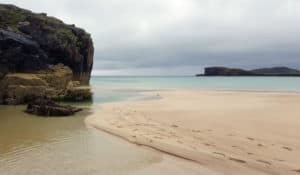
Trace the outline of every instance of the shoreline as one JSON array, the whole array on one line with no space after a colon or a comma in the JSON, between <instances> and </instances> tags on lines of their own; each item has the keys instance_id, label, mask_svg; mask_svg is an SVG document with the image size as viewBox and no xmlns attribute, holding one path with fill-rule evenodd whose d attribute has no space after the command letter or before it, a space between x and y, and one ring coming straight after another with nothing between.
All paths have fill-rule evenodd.
<instances>
[{"instance_id":1,"label":"shoreline","mask_svg":"<svg viewBox=\"0 0 300 175\"><path fill-rule=\"evenodd\" d=\"M296 119L293 114L300 114L300 110L297 109L295 104L300 103L300 94L287 92L268 92L222 91L171 90L167 91L153 91L144 93L147 97L158 96L162 99L115 102L106 103L100 106L103 108L87 118L86 123L98 129L120 137L130 142L140 145L146 146L175 156L194 161L211 169L226 174L238 173L249 174L297 174L300 167L296 167L299 160L300 152L299 153L300 145L299 141L294 142L300 135L295 128L299 126L296 121L300 120ZM288 121L281 124L280 121L290 117ZM282 105L282 101L285 102L281 110L277 108ZM259 126L261 121L267 127ZM283 129L289 125L289 132ZM242 120L238 115L246 115ZM233 99L239 102L228 103ZM270 134L274 130L277 135ZM281 115L286 112L287 117ZM273 114L276 117L268 117ZM199 106L194 104L199 102ZM186 101L190 100L189 105ZM252 122L257 123L254 126ZM279 131L275 130L276 126ZM197 109L201 106L202 109ZM254 115L253 119L250 117Z\"/></svg>"}]
</instances>

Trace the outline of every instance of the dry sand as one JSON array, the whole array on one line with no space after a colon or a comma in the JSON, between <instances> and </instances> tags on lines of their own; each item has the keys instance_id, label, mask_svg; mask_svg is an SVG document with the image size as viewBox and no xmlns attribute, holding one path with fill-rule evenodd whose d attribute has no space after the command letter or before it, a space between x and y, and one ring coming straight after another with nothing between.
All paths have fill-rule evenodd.
<instances>
[{"instance_id":1,"label":"dry sand","mask_svg":"<svg viewBox=\"0 0 300 175\"><path fill-rule=\"evenodd\" d=\"M100 110L87 118L86 122L102 130L126 139L134 143L151 147L158 150L183 158L194 161L210 169L216 171L220 174L247 174L251 175L270 174L300 174L300 94L294 93L248 92L194 91L186 91L179 90L175 91L171 91L151 92L146 94L150 97L161 97L161 99L153 100L119 102L115 103L109 103L102 105Z\"/></svg>"}]
</instances>

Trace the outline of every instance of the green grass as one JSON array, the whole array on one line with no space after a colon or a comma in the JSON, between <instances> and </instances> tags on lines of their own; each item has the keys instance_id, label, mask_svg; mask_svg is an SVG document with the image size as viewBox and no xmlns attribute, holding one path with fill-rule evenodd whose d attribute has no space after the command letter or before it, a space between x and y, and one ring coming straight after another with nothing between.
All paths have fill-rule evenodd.
<instances>
[{"instance_id":1,"label":"green grass","mask_svg":"<svg viewBox=\"0 0 300 175\"><path fill-rule=\"evenodd\" d=\"M14 31L19 33L20 32L18 28L20 25L24 25L24 21L25 22L29 25L31 25L29 19L34 19L34 21L40 21L36 24L43 30L46 31L47 35L47 39L52 43L59 45L59 47L63 49L67 49L70 47L76 47L77 51L80 52L81 48L83 48L84 47L82 41L73 33L71 28L69 28L63 24L63 22L53 17L49 17L42 14L32 14L29 12L21 10L17 10L9 8L2 6L0 6L0 27L8 27Z\"/></svg>"}]
</instances>

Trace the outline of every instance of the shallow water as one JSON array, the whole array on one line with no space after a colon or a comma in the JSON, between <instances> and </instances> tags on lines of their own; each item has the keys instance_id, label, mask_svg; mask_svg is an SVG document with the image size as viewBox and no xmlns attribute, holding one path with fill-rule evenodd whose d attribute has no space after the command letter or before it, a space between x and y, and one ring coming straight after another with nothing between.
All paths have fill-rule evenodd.
<instances>
[{"instance_id":1,"label":"shallow water","mask_svg":"<svg viewBox=\"0 0 300 175\"><path fill-rule=\"evenodd\" d=\"M161 161L161 155L153 151L144 149L137 148L136 146L115 140L92 128L89 128L84 125L84 117L88 112L80 113L77 116L65 118L43 118L28 115L22 112L23 106L14 107L0 106L0 161L0 174L5 175L27 174L36 175L44 174L48 175L61 174L127 174L128 172L135 171L147 165Z\"/></svg>"}]
</instances>

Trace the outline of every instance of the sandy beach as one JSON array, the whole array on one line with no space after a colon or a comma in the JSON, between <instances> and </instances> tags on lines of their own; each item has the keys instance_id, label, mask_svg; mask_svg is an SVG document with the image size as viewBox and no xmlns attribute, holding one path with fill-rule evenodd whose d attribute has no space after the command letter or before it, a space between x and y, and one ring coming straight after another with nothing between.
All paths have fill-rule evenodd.
<instances>
[{"instance_id":1,"label":"sandy beach","mask_svg":"<svg viewBox=\"0 0 300 175\"><path fill-rule=\"evenodd\" d=\"M148 99L144 100L109 103L99 105L100 109L86 119L86 123L99 129L120 137L137 144L150 147L185 159L194 161L220 174L247 174L251 175L274 174L300 174L300 134L299 130L300 126L300 94L295 93L271 92L246 92L214 91L175 90L171 91L147 92Z\"/></svg>"}]
</instances>

